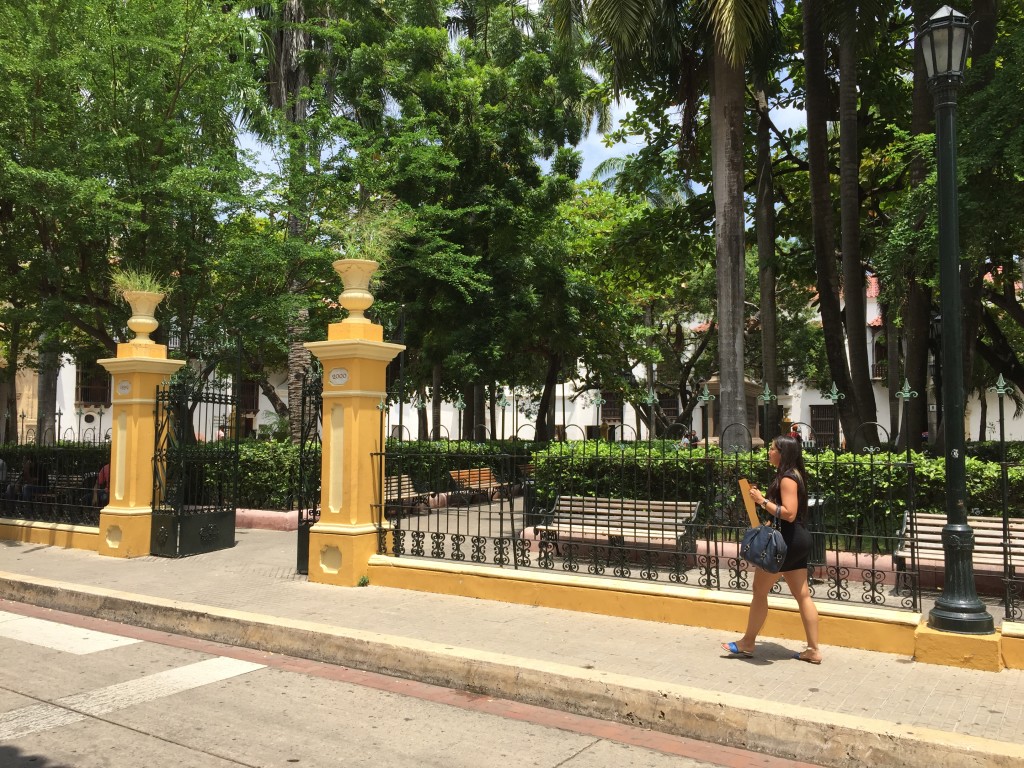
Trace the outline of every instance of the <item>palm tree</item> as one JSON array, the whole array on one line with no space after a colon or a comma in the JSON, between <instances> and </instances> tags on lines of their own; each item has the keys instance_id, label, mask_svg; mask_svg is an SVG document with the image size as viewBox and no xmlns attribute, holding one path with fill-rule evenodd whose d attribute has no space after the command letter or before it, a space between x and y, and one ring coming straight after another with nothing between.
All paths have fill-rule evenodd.
<instances>
[{"instance_id":1,"label":"palm tree","mask_svg":"<svg viewBox=\"0 0 1024 768\"><path fill-rule=\"evenodd\" d=\"M754 41L768 30L770 3L765 0L706 0L696 6L695 15L686 18L680 5L659 0L566 0L557 0L556 17L562 35L579 34L584 25L608 46L613 59L612 78L616 89L654 73L667 79L678 95L677 103L684 110L680 136L680 158L685 158L694 132L697 97L696 74L708 66L712 136L712 182L715 205L715 229L718 296L719 363L721 386L719 405L722 425L746 424L747 415L744 392L744 220L743 129L745 86L744 63ZM729 432L738 441L743 433Z\"/></svg>"},{"instance_id":2,"label":"palm tree","mask_svg":"<svg viewBox=\"0 0 1024 768\"><path fill-rule=\"evenodd\" d=\"M833 7L838 11L839 66L840 178L840 216L843 283L845 304L844 313L852 394L857 424L867 424L876 420L876 407L869 368L866 318L865 269L861 258L860 237L860 161L858 145L857 42L858 2L846 0ZM876 435L864 435L871 444L878 444Z\"/></svg>"},{"instance_id":3,"label":"palm tree","mask_svg":"<svg viewBox=\"0 0 1024 768\"><path fill-rule=\"evenodd\" d=\"M803 36L807 123L807 149L811 197L812 241L817 278L818 298L827 358L834 383L840 392L849 392L851 383L840 303L840 282L837 267L829 176L827 127L828 117L828 92L825 39L822 0L805 0L803 7ZM845 398L838 402L843 429L848 434L853 434L856 424L853 399Z\"/></svg>"},{"instance_id":4,"label":"palm tree","mask_svg":"<svg viewBox=\"0 0 1024 768\"><path fill-rule=\"evenodd\" d=\"M310 73L304 57L312 45L312 36L307 26L307 3L302 0L284 0L277 6L268 3L256 6L255 13L265 26L263 59L265 68L262 77L266 104L281 117L284 127L286 150L285 162L287 219L285 232L288 239L301 239L304 227L300 200L301 178L305 173L307 157L310 148L304 139L302 127L308 117L309 101L304 95L310 83ZM288 328L288 392L289 432L293 442L299 442L302 433L301 412L303 374L310 361L310 355L303 345L308 324L308 308L301 307L296 310ZM263 115L253 115L250 124L264 141L273 141L278 135L272 120ZM300 293L303 287L296 282L290 286L291 293Z\"/></svg>"}]
</instances>

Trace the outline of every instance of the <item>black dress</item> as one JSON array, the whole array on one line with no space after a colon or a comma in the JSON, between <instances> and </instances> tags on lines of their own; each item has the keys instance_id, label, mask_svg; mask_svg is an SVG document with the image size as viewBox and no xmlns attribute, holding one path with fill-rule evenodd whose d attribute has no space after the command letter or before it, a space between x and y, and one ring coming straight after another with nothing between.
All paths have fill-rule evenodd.
<instances>
[{"instance_id":1,"label":"black dress","mask_svg":"<svg viewBox=\"0 0 1024 768\"><path fill-rule=\"evenodd\" d=\"M808 495L803 480L795 470L791 470L783 476L796 480L798 488L798 511L793 523L779 517L779 522L783 538L787 546L787 555L779 572L784 572L807 568L809 554L812 542L811 535L806 526L808 514ZM781 504L781 476L769 486L767 498L775 504Z\"/></svg>"}]
</instances>

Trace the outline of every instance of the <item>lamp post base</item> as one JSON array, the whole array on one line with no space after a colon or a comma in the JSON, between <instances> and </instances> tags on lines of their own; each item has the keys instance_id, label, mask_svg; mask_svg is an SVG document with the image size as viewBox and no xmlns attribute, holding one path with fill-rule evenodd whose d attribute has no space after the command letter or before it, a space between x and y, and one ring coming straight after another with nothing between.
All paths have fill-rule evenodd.
<instances>
[{"instance_id":1,"label":"lamp post base","mask_svg":"<svg viewBox=\"0 0 1024 768\"><path fill-rule=\"evenodd\" d=\"M928 626L936 630L969 634L989 634L994 632L994 620L978 597L975 586L972 561L974 538L972 529L964 522L948 522L944 527L942 533L945 566L944 591L929 614Z\"/></svg>"},{"instance_id":2,"label":"lamp post base","mask_svg":"<svg viewBox=\"0 0 1024 768\"><path fill-rule=\"evenodd\" d=\"M954 632L964 634L990 634L995 632L993 617L988 613L983 604L979 602L976 610L960 610L940 608L938 604L928 614L928 627L939 631Z\"/></svg>"}]
</instances>

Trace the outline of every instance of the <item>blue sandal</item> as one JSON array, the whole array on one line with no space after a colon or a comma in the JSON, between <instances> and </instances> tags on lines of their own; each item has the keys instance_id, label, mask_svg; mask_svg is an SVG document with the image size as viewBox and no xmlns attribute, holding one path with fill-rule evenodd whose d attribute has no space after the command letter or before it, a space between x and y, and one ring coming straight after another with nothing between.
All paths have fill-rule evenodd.
<instances>
[{"instance_id":1,"label":"blue sandal","mask_svg":"<svg viewBox=\"0 0 1024 768\"><path fill-rule=\"evenodd\" d=\"M721 646L722 650L726 651L734 655L746 658L753 658L753 653L739 648L735 642L730 642L728 643L722 643Z\"/></svg>"}]
</instances>

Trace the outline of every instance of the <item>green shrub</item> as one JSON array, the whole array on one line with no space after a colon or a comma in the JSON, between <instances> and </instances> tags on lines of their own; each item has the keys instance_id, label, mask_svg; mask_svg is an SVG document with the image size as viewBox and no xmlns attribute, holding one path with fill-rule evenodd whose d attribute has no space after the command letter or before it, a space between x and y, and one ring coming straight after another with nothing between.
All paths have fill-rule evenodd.
<instances>
[{"instance_id":1,"label":"green shrub","mask_svg":"<svg viewBox=\"0 0 1024 768\"><path fill-rule=\"evenodd\" d=\"M298 477L299 447L287 441L247 440L239 443L239 465L237 506L244 508L292 509Z\"/></svg>"}]
</instances>

